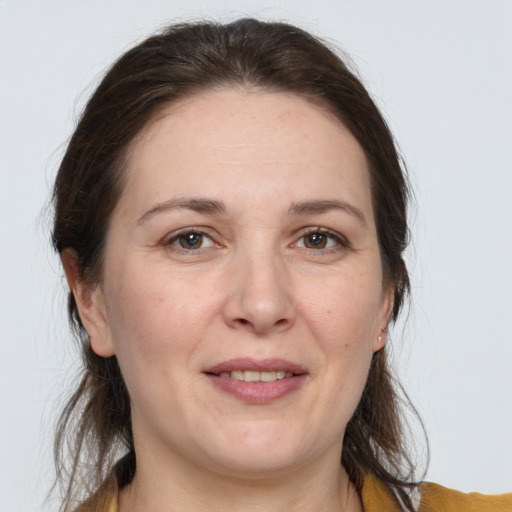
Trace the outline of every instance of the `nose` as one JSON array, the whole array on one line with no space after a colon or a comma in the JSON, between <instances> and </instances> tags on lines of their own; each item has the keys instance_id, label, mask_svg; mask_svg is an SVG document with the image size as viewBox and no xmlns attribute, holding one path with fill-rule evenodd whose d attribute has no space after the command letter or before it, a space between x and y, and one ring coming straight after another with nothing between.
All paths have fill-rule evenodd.
<instances>
[{"instance_id":1,"label":"nose","mask_svg":"<svg viewBox=\"0 0 512 512\"><path fill-rule=\"evenodd\" d=\"M271 254L262 255L257 256L253 254L252 257L240 257L229 277L228 294L224 307L225 322L231 327L258 334L268 334L286 331L295 323L296 311L293 300L289 277L284 264L279 258Z\"/></svg>"}]
</instances>

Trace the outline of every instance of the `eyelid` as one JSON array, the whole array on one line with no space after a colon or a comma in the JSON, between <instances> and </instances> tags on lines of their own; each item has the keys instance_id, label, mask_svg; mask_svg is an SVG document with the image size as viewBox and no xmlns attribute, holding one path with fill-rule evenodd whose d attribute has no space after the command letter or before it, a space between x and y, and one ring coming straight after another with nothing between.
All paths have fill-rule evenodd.
<instances>
[{"instance_id":1,"label":"eyelid","mask_svg":"<svg viewBox=\"0 0 512 512\"><path fill-rule=\"evenodd\" d=\"M338 232L321 226L309 226L301 229L296 236L295 240L290 247L297 247L306 251L319 254L339 251L343 249L351 249L352 246L345 236ZM171 248L175 251L185 253L198 253L213 246L219 247L223 246L218 243L212 235L208 233L210 230L203 227L188 226L174 231L166 235L161 241L161 245ZM337 244L333 247L314 249L299 245L300 241L306 236L316 233L325 235ZM187 249L173 244L181 237L181 236L191 233L198 234L211 242L207 247L201 247L197 249Z\"/></svg>"},{"instance_id":2,"label":"eyelid","mask_svg":"<svg viewBox=\"0 0 512 512\"><path fill-rule=\"evenodd\" d=\"M312 249L305 247L299 247L302 249L317 253L333 251L340 250L340 248L349 249L352 247L350 243L346 237L340 233L336 231L324 227L318 226L310 226L312 227L307 227L302 230L299 237L297 239L291 246L298 246L299 241L303 239L307 235L318 233L325 235L336 241L338 245L337 247L332 247L321 249Z\"/></svg>"},{"instance_id":3,"label":"eyelid","mask_svg":"<svg viewBox=\"0 0 512 512\"><path fill-rule=\"evenodd\" d=\"M209 248L213 246L221 246L214 239L211 235L206 232L205 228L202 228L191 226L183 228L174 231L165 236L161 241L161 245L172 248L173 250L178 251L184 253L197 253L201 251ZM210 240L211 244L207 247L203 247L196 249L188 249L174 245L174 244L181 236L192 233L200 235L206 239Z\"/></svg>"}]
</instances>

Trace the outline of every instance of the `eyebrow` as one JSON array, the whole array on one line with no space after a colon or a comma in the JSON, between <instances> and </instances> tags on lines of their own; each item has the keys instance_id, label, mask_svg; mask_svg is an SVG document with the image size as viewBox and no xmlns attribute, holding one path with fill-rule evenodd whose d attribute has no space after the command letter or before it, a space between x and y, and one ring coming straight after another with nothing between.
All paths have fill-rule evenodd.
<instances>
[{"instance_id":1,"label":"eyebrow","mask_svg":"<svg viewBox=\"0 0 512 512\"><path fill-rule=\"evenodd\" d=\"M145 222L154 215L160 213L170 210L180 208L188 209L200 213L212 215L220 215L226 213L227 209L223 202L202 198L178 198L159 203L143 214L136 223L141 224Z\"/></svg>"},{"instance_id":2,"label":"eyebrow","mask_svg":"<svg viewBox=\"0 0 512 512\"><path fill-rule=\"evenodd\" d=\"M159 203L150 209L141 216L137 223L142 224L155 215L169 210L182 208L209 215L221 215L227 213L227 208L225 204L219 201L205 198L178 198ZM360 221L365 228L368 228L367 220L361 210L347 202L338 200L311 200L313 201L296 202L291 205L288 211L289 215L323 214L333 210L341 210L353 216Z\"/></svg>"},{"instance_id":3,"label":"eyebrow","mask_svg":"<svg viewBox=\"0 0 512 512\"><path fill-rule=\"evenodd\" d=\"M364 215L361 210L347 202L338 200L316 200L312 201L298 202L292 204L289 210L289 214L297 214L301 215L314 214L321 214L326 213L332 210L342 210L358 219L364 227L368 229L368 223Z\"/></svg>"}]
</instances>

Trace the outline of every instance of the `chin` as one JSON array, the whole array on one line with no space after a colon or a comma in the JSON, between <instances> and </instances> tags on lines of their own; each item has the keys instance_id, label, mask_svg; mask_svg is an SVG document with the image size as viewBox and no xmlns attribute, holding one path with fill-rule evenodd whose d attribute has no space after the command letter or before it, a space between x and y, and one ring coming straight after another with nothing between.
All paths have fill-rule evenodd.
<instances>
[{"instance_id":1,"label":"chin","mask_svg":"<svg viewBox=\"0 0 512 512\"><path fill-rule=\"evenodd\" d=\"M235 453L228 457L223 457L216 463L222 466L221 472L232 475L234 477L242 479L249 479L260 480L270 477L274 478L278 475L285 474L290 471L299 466L301 458L296 455L271 452L264 454L260 453L242 452L238 458Z\"/></svg>"},{"instance_id":2,"label":"chin","mask_svg":"<svg viewBox=\"0 0 512 512\"><path fill-rule=\"evenodd\" d=\"M210 451L209 457L219 466L224 467L223 472L230 473L239 477L260 479L271 474L285 473L289 470L301 465L307 457L303 441L298 438L294 440L292 435L283 435L291 432L281 429L278 435L269 435L269 432L248 433L238 436L233 434L227 439L228 443L214 444L219 448L226 446L223 450L216 449L214 454Z\"/></svg>"}]
</instances>

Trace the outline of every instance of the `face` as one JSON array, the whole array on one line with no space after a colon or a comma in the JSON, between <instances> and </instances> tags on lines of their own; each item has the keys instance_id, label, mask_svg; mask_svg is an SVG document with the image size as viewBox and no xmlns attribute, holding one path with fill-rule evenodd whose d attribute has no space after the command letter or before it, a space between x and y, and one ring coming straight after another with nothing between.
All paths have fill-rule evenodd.
<instances>
[{"instance_id":1,"label":"face","mask_svg":"<svg viewBox=\"0 0 512 512\"><path fill-rule=\"evenodd\" d=\"M111 220L106 245L102 282L91 290L88 305L82 304L81 313L94 350L102 356L116 355L129 391L138 462L164 458L228 473L258 474L270 471L284 471L325 459L339 460L344 430L360 399L374 351L381 348L390 310L390 292L384 286L371 200L369 176L364 154L355 139L334 117L299 97L282 93L243 92L228 89L197 95L169 108L141 134L131 150L126 186Z\"/></svg>"}]
</instances>

